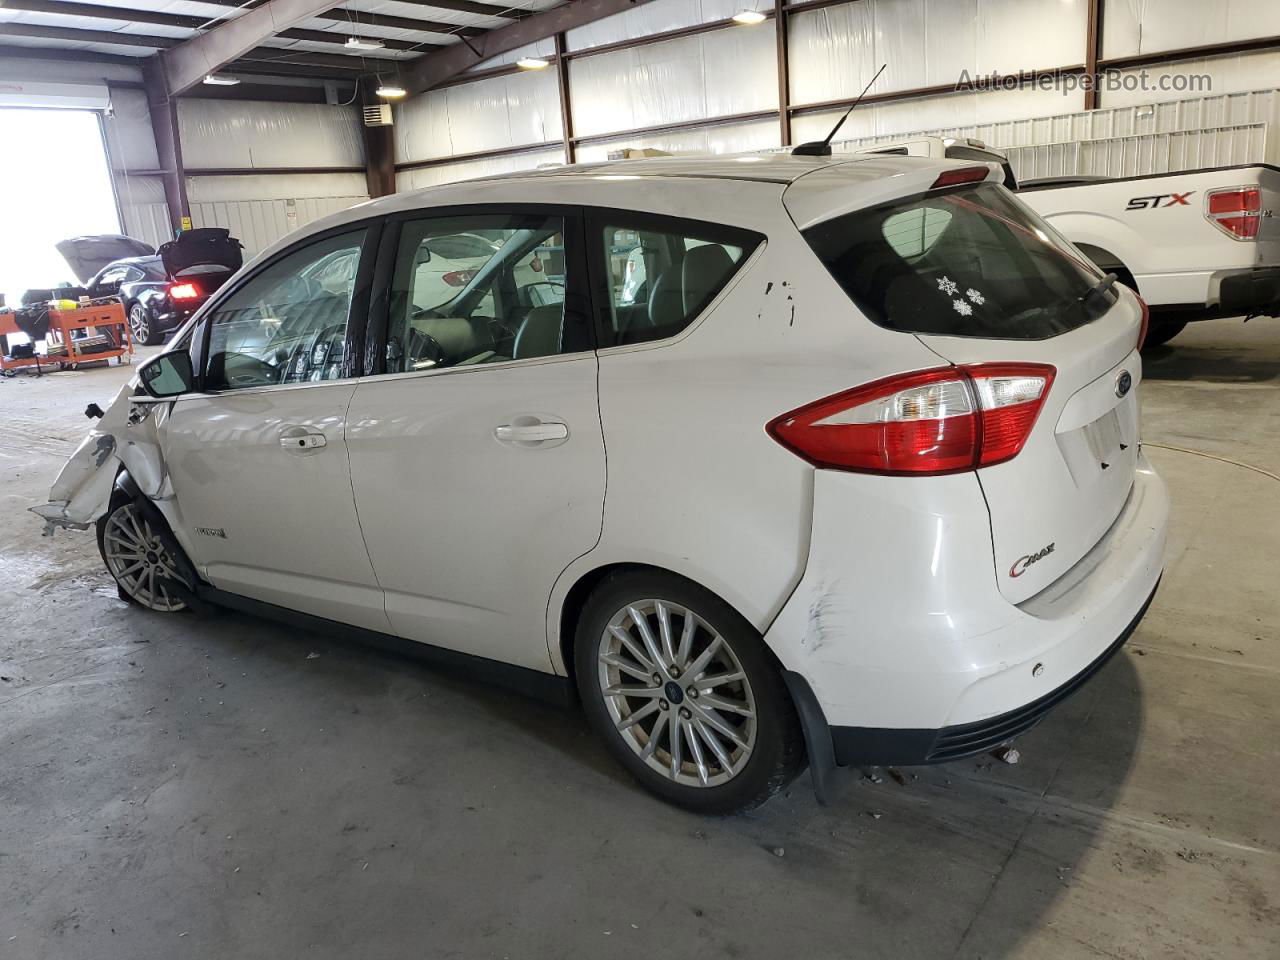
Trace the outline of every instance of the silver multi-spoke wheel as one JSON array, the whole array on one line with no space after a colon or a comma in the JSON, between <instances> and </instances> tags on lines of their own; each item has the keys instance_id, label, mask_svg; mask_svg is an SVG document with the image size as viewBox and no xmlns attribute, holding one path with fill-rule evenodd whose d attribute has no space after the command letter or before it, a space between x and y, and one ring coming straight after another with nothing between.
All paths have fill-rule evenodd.
<instances>
[{"instance_id":1,"label":"silver multi-spoke wheel","mask_svg":"<svg viewBox=\"0 0 1280 960\"><path fill-rule=\"evenodd\" d=\"M128 321L132 338L136 343L145 345L151 343L151 335L150 320L145 307L141 303L132 305L128 314Z\"/></svg>"},{"instance_id":2,"label":"silver multi-spoke wheel","mask_svg":"<svg viewBox=\"0 0 1280 960\"><path fill-rule=\"evenodd\" d=\"M598 678L606 709L622 739L646 765L677 784L695 787L713 787L729 782L745 767L756 745L757 719L755 699L744 668L726 639L693 611L674 602L652 599L633 602L618 610L609 620L598 648Z\"/></svg>"},{"instance_id":3,"label":"silver multi-spoke wheel","mask_svg":"<svg viewBox=\"0 0 1280 960\"><path fill-rule=\"evenodd\" d=\"M166 585L168 581L180 581L173 559L154 528L133 503L121 505L111 513L103 531L103 555L109 570L123 591L143 607L162 612L174 612L185 609L185 603L172 593Z\"/></svg>"}]
</instances>

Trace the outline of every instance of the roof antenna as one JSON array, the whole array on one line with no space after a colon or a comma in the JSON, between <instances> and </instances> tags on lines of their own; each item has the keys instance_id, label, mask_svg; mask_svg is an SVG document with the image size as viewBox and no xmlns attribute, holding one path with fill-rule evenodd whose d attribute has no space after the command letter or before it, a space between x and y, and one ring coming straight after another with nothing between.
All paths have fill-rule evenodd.
<instances>
[{"instance_id":1,"label":"roof antenna","mask_svg":"<svg viewBox=\"0 0 1280 960\"><path fill-rule=\"evenodd\" d=\"M835 135L840 129L852 111L859 103L887 66L886 62L879 69L866 86L842 116L824 140L803 143L794 148L790 153L794 156L810 156L827 157L832 155L831 143Z\"/></svg>"}]
</instances>

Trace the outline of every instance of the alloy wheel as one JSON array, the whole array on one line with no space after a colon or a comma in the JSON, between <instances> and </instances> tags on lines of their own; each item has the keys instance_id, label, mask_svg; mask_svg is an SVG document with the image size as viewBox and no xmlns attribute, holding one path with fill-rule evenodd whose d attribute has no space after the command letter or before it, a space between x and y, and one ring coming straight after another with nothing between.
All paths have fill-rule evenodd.
<instances>
[{"instance_id":1,"label":"alloy wheel","mask_svg":"<svg viewBox=\"0 0 1280 960\"><path fill-rule=\"evenodd\" d=\"M146 344L150 335L150 323L145 308L140 304L135 304L130 310L128 316L130 331L135 343Z\"/></svg>"},{"instance_id":2,"label":"alloy wheel","mask_svg":"<svg viewBox=\"0 0 1280 960\"><path fill-rule=\"evenodd\" d=\"M695 787L714 787L731 781L745 767L756 744L757 722L756 703L747 675L727 640L692 610L673 602L650 598L625 605L609 619L598 649L598 680L608 714L622 740L647 765L674 783Z\"/></svg>"},{"instance_id":3,"label":"alloy wheel","mask_svg":"<svg viewBox=\"0 0 1280 960\"><path fill-rule=\"evenodd\" d=\"M125 504L110 514L103 535L103 555L109 570L121 588L135 601L146 608L162 612L175 612L185 609L185 603L167 588L167 580L182 582L172 558L155 529L134 504Z\"/></svg>"}]
</instances>

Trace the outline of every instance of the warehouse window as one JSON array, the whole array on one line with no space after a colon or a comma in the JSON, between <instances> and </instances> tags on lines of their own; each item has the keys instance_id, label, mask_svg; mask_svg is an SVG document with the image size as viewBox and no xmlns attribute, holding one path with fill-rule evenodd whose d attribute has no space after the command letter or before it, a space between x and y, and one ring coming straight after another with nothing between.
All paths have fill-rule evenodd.
<instances>
[{"instance_id":1,"label":"warehouse window","mask_svg":"<svg viewBox=\"0 0 1280 960\"><path fill-rule=\"evenodd\" d=\"M601 226L603 263L611 312L611 329L605 330L602 346L627 344L671 337L691 324L722 290L761 238L757 235L731 228L648 217L632 220L620 217L617 223L606 222Z\"/></svg>"},{"instance_id":2,"label":"warehouse window","mask_svg":"<svg viewBox=\"0 0 1280 960\"><path fill-rule=\"evenodd\" d=\"M481 214L418 220L403 224L391 290L387 372L407 372L535 358L563 353L565 283L564 218L540 214Z\"/></svg>"},{"instance_id":3,"label":"warehouse window","mask_svg":"<svg viewBox=\"0 0 1280 960\"><path fill-rule=\"evenodd\" d=\"M208 389L221 390L336 379L342 376L348 318L365 230L359 230L313 243L276 261L237 290L212 313L210 321L209 360L206 382Z\"/></svg>"}]
</instances>

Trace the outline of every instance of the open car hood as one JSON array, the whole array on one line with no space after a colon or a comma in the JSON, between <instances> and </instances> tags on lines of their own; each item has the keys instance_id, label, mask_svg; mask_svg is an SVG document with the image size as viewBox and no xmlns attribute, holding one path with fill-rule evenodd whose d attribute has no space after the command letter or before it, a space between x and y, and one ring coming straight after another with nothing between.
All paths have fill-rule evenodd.
<instances>
[{"instance_id":1,"label":"open car hood","mask_svg":"<svg viewBox=\"0 0 1280 960\"><path fill-rule=\"evenodd\" d=\"M59 242L55 245L80 283L86 283L108 264L123 259L153 255L157 252L147 243L122 235L90 235L70 238Z\"/></svg>"},{"instance_id":2,"label":"open car hood","mask_svg":"<svg viewBox=\"0 0 1280 960\"><path fill-rule=\"evenodd\" d=\"M225 268L228 276L238 270L243 264L242 246L239 240L229 236L229 231L222 228L198 228L183 232L177 239L161 245L158 251L169 277L176 278L198 266L216 266Z\"/></svg>"}]
</instances>

